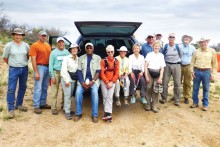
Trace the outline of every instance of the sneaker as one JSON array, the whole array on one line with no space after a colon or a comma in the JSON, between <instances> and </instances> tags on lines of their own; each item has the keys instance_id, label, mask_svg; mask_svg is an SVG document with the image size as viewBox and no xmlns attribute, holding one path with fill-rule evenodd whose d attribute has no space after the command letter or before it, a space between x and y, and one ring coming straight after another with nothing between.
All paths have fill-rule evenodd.
<instances>
[{"instance_id":1,"label":"sneaker","mask_svg":"<svg viewBox=\"0 0 220 147\"><path fill-rule=\"evenodd\" d=\"M124 100L124 104L127 105L129 105L128 98L125 98Z\"/></svg>"},{"instance_id":2,"label":"sneaker","mask_svg":"<svg viewBox=\"0 0 220 147\"><path fill-rule=\"evenodd\" d=\"M52 114L54 115L58 115L58 113L57 109L52 109Z\"/></svg>"},{"instance_id":3,"label":"sneaker","mask_svg":"<svg viewBox=\"0 0 220 147\"><path fill-rule=\"evenodd\" d=\"M194 104L194 102L190 107L190 108L194 108L198 107L198 104Z\"/></svg>"},{"instance_id":4,"label":"sneaker","mask_svg":"<svg viewBox=\"0 0 220 147\"><path fill-rule=\"evenodd\" d=\"M151 109L150 105L146 105L145 109L146 111L150 111Z\"/></svg>"},{"instance_id":5,"label":"sneaker","mask_svg":"<svg viewBox=\"0 0 220 147\"><path fill-rule=\"evenodd\" d=\"M27 107L21 106L16 106L15 109L19 109L18 110L23 112L27 112L28 108L27 110Z\"/></svg>"},{"instance_id":6,"label":"sneaker","mask_svg":"<svg viewBox=\"0 0 220 147\"><path fill-rule=\"evenodd\" d=\"M34 108L34 113L38 114L42 114L42 110L39 108Z\"/></svg>"},{"instance_id":7,"label":"sneaker","mask_svg":"<svg viewBox=\"0 0 220 147\"><path fill-rule=\"evenodd\" d=\"M133 104L137 101L136 100L135 96L132 96L130 102L132 104Z\"/></svg>"},{"instance_id":8,"label":"sneaker","mask_svg":"<svg viewBox=\"0 0 220 147\"><path fill-rule=\"evenodd\" d=\"M51 106L47 104L40 106L40 109L51 109Z\"/></svg>"},{"instance_id":9,"label":"sneaker","mask_svg":"<svg viewBox=\"0 0 220 147\"><path fill-rule=\"evenodd\" d=\"M179 101L175 101L174 105L176 106L180 106L180 102Z\"/></svg>"},{"instance_id":10,"label":"sneaker","mask_svg":"<svg viewBox=\"0 0 220 147\"><path fill-rule=\"evenodd\" d=\"M8 112L8 117L9 119L13 119L15 117L14 110L12 110Z\"/></svg>"},{"instance_id":11,"label":"sneaker","mask_svg":"<svg viewBox=\"0 0 220 147\"><path fill-rule=\"evenodd\" d=\"M109 116L106 117L106 122L112 122L112 116L111 115Z\"/></svg>"},{"instance_id":12,"label":"sneaker","mask_svg":"<svg viewBox=\"0 0 220 147\"><path fill-rule=\"evenodd\" d=\"M167 103L167 99L163 99L159 100L160 103L163 104Z\"/></svg>"},{"instance_id":13,"label":"sneaker","mask_svg":"<svg viewBox=\"0 0 220 147\"><path fill-rule=\"evenodd\" d=\"M67 120L71 120L72 118L71 114L69 113L65 113L65 117Z\"/></svg>"},{"instance_id":14,"label":"sneaker","mask_svg":"<svg viewBox=\"0 0 220 147\"><path fill-rule=\"evenodd\" d=\"M119 97L116 97L116 106L120 107L121 105Z\"/></svg>"},{"instance_id":15,"label":"sneaker","mask_svg":"<svg viewBox=\"0 0 220 147\"><path fill-rule=\"evenodd\" d=\"M188 98L185 98L184 101L185 104L189 104L189 102Z\"/></svg>"},{"instance_id":16,"label":"sneaker","mask_svg":"<svg viewBox=\"0 0 220 147\"><path fill-rule=\"evenodd\" d=\"M75 115L74 118L74 122L75 122L79 121L82 117L82 115Z\"/></svg>"},{"instance_id":17,"label":"sneaker","mask_svg":"<svg viewBox=\"0 0 220 147\"><path fill-rule=\"evenodd\" d=\"M142 104L147 104L147 102L144 96L143 98L142 96L141 101Z\"/></svg>"},{"instance_id":18,"label":"sneaker","mask_svg":"<svg viewBox=\"0 0 220 147\"><path fill-rule=\"evenodd\" d=\"M208 106L203 106L202 110L205 111L209 110L208 109Z\"/></svg>"},{"instance_id":19,"label":"sneaker","mask_svg":"<svg viewBox=\"0 0 220 147\"><path fill-rule=\"evenodd\" d=\"M92 117L92 121L95 123L98 123L98 117Z\"/></svg>"},{"instance_id":20,"label":"sneaker","mask_svg":"<svg viewBox=\"0 0 220 147\"><path fill-rule=\"evenodd\" d=\"M157 107L152 107L152 110L154 113L158 113L158 111Z\"/></svg>"},{"instance_id":21,"label":"sneaker","mask_svg":"<svg viewBox=\"0 0 220 147\"><path fill-rule=\"evenodd\" d=\"M105 112L102 118L102 120L106 121L107 119L107 114Z\"/></svg>"},{"instance_id":22,"label":"sneaker","mask_svg":"<svg viewBox=\"0 0 220 147\"><path fill-rule=\"evenodd\" d=\"M154 87L153 88L155 93L162 93L163 92L163 88L162 84L157 83L157 81L154 82Z\"/></svg>"}]
</instances>

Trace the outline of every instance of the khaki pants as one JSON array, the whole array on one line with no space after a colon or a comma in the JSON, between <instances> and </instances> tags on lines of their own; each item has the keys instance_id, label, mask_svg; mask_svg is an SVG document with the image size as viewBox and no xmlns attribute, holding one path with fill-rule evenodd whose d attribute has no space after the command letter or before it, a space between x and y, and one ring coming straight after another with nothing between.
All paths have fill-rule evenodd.
<instances>
[{"instance_id":1,"label":"khaki pants","mask_svg":"<svg viewBox=\"0 0 220 147\"><path fill-rule=\"evenodd\" d=\"M52 104L51 108L53 109L57 109L57 99L59 87L61 80L60 71L54 71L54 76L56 80L56 83L55 84L51 83L51 92L52 100ZM61 105L63 105L64 101L63 103L64 99L64 94L62 89L62 100Z\"/></svg>"},{"instance_id":2,"label":"khaki pants","mask_svg":"<svg viewBox=\"0 0 220 147\"><path fill-rule=\"evenodd\" d=\"M154 89L154 81L157 81L158 77L157 79L153 79L150 75L148 71L148 73L150 81L151 82L147 83L147 91L146 96L147 94L146 98L147 96L147 105L150 105L151 108L156 107L157 109L158 104L159 96L160 98L160 93L155 93L153 87Z\"/></svg>"},{"instance_id":3,"label":"khaki pants","mask_svg":"<svg viewBox=\"0 0 220 147\"><path fill-rule=\"evenodd\" d=\"M118 97L120 96L120 80L119 78L116 82L115 89L115 96ZM129 93L130 81L128 77L126 79L126 87L125 85L126 90L124 91L123 89L124 93L124 96L127 97L129 96Z\"/></svg>"},{"instance_id":4,"label":"khaki pants","mask_svg":"<svg viewBox=\"0 0 220 147\"><path fill-rule=\"evenodd\" d=\"M190 65L186 65L188 66L181 66L181 80L183 84L183 97L186 98L190 98L191 96L192 91L191 90L192 85L191 84L192 78L190 69Z\"/></svg>"}]
</instances>

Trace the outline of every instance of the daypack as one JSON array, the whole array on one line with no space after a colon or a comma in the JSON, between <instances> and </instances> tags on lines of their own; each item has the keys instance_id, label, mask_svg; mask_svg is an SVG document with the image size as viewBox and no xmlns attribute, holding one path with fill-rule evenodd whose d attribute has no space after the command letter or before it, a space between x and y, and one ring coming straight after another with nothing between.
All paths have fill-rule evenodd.
<instances>
[{"instance_id":1,"label":"daypack","mask_svg":"<svg viewBox=\"0 0 220 147\"><path fill-rule=\"evenodd\" d=\"M116 62L118 61L115 57L114 60L114 68L110 69L107 67L109 67L108 60L107 58L104 58L105 66L105 72L108 71L114 71L114 70L116 67Z\"/></svg>"},{"instance_id":2,"label":"daypack","mask_svg":"<svg viewBox=\"0 0 220 147\"><path fill-rule=\"evenodd\" d=\"M168 44L165 44L164 48L162 52L164 56L165 56L167 52ZM181 58L181 56L180 49L178 44L175 44L175 48L177 49L179 57Z\"/></svg>"}]
</instances>

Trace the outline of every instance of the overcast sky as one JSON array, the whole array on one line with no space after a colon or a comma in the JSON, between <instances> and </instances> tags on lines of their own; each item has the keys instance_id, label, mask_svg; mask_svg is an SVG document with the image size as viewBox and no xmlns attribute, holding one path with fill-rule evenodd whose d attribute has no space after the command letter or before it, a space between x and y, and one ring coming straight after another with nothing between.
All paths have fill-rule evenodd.
<instances>
[{"instance_id":1,"label":"overcast sky","mask_svg":"<svg viewBox=\"0 0 220 147\"><path fill-rule=\"evenodd\" d=\"M167 42L167 37L169 33L174 32L176 35L176 41L181 43L181 37L185 34L192 35L194 39L193 42L195 42L202 37L210 38L211 40L210 44L220 42L220 1L218 0L141 0L128 0L124 1L114 0L58 0L6 0L1 0L4 4L5 13L13 22L21 24L28 24L32 26L40 26L55 27L64 31L68 31L69 33L67 37L70 41L75 42L79 34L74 24L74 21L137 21L143 23L140 28L136 31L135 36L139 41L143 42L147 34L152 33L163 33L163 42Z\"/></svg>"}]
</instances>

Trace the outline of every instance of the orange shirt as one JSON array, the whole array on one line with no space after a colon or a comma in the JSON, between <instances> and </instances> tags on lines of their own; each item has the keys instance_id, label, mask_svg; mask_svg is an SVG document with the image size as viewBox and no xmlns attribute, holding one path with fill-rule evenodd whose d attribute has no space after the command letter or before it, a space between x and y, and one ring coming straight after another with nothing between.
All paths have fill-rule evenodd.
<instances>
[{"instance_id":1,"label":"orange shirt","mask_svg":"<svg viewBox=\"0 0 220 147\"><path fill-rule=\"evenodd\" d=\"M119 77L119 61L113 58L114 59L111 59L107 57L108 67L106 71L106 68L104 59L101 60L101 71L100 76L104 83L107 84L112 81L113 82L115 83L118 79ZM116 62L115 67L114 66L114 62ZM117 61L114 61L115 60Z\"/></svg>"},{"instance_id":2,"label":"orange shirt","mask_svg":"<svg viewBox=\"0 0 220 147\"><path fill-rule=\"evenodd\" d=\"M49 59L51 51L51 47L48 43L44 42L46 43L43 43L39 41L35 42L31 47L29 52L29 56L36 56L36 63L39 64L49 64Z\"/></svg>"}]
</instances>

